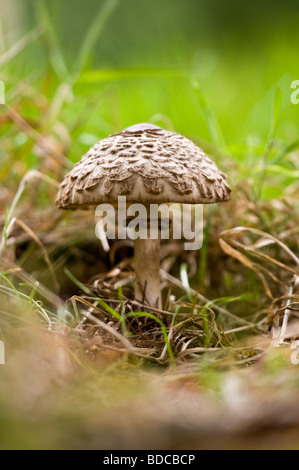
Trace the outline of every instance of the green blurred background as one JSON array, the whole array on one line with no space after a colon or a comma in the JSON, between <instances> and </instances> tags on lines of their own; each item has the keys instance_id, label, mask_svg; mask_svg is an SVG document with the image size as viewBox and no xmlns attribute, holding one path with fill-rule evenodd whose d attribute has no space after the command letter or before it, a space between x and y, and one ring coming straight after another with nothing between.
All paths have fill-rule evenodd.
<instances>
[{"instance_id":1,"label":"green blurred background","mask_svg":"<svg viewBox=\"0 0 299 470\"><path fill-rule=\"evenodd\" d=\"M75 73L80 70L80 79L76 81L74 106L80 110L79 97L85 93L93 97L89 116L85 119L80 140L88 145L94 142L86 133L100 137L138 121L154 120L187 134L194 134L208 140L218 139L221 144L229 145L249 138L266 139L268 135L273 95L277 86L284 92L278 136L290 142L298 136L298 108L290 103L290 83L299 76L298 58L299 42L298 28L299 20L299 5L296 0L239 2L235 0L224 2L213 0L155 0L149 1L131 0L85 1L53 0L46 2L27 0L1 0L1 48L5 49L37 24L43 24L50 34L41 34L43 39L32 44L11 64L9 82L22 79L34 73L38 76L51 63L54 70L54 77L51 84L53 94L56 88L55 79L60 81L68 80L67 71ZM221 129L220 137L211 134L194 86L197 81L210 108ZM80 65L80 49L98 14L100 18L95 26L94 36ZM82 75L86 70L103 72Z\"/></svg>"}]
</instances>

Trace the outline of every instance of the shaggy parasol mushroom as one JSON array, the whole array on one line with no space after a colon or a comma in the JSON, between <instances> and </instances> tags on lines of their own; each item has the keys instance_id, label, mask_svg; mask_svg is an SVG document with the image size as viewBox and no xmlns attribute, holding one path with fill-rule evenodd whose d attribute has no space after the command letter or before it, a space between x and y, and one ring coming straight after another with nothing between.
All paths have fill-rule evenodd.
<instances>
[{"instance_id":1,"label":"shaggy parasol mushroom","mask_svg":"<svg viewBox=\"0 0 299 470\"><path fill-rule=\"evenodd\" d=\"M117 203L119 194L125 196L128 203L142 203L147 205L165 203L207 204L230 200L230 189L226 181L226 176L207 155L190 140L174 132L167 131L153 124L141 123L130 127L95 144L74 167L61 184L57 199L57 206L64 209L84 208L102 203ZM135 298L154 307L161 307L160 270L159 249L160 239L138 239L134 240L135 288Z\"/></svg>"}]
</instances>

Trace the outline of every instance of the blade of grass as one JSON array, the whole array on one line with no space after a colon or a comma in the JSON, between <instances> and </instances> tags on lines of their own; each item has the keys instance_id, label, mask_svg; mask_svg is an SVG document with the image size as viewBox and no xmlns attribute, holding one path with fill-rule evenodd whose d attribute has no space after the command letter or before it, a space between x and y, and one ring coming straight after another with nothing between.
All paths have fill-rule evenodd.
<instances>
[{"instance_id":1,"label":"blade of grass","mask_svg":"<svg viewBox=\"0 0 299 470\"><path fill-rule=\"evenodd\" d=\"M147 312L131 312L128 316L128 317L132 316L133 317L144 317L149 318L155 321L160 325L164 340L167 347L167 350L171 364L175 366L174 354L170 343L168 338L167 331L165 324L155 315Z\"/></svg>"},{"instance_id":2,"label":"blade of grass","mask_svg":"<svg viewBox=\"0 0 299 470\"><path fill-rule=\"evenodd\" d=\"M48 314L47 312L38 301L36 301L25 294L16 290L15 286L11 287L7 287L3 286L0 285L0 291L1 291L12 297L20 299L23 299L23 301L32 305L36 308L36 309L42 316L47 322L50 327L52 323L52 322L50 318L51 313Z\"/></svg>"},{"instance_id":3,"label":"blade of grass","mask_svg":"<svg viewBox=\"0 0 299 470\"><path fill-rule=\"evenodd\" d=\"M62 81L66 80L69 75L68 67L67 67L59 41L58 35L50 16L45 0L41 0L35 3L36 7L36 15L40 23L45 25L48 36L49 42L48 40L50 62L54 71L60 79Z\"/></svg>"},{"instance_id":4,"label":"blade of grass","mask_svg":"<svg viewBox=\"0 0 299 470\"><path fill-rule=\"evenodd\" d=\"M268 158L270 154L274 139L276 135L281 110L283 94L281 89L277 87L274 94L271 112L269 128L268 136L266 141L264 153L262 159L262 171L258 182L257 193L257 199L260 199L262 195L265 180L267 172L267 164Z\"/></svg>"},{"instance_id":5,"label":"blade of grass","mask_svg":"<svg viewBox=\"0 0 299 470\"><path fill-rule=\"evenodd\" d=\"M248 325L252 325L254 324L246 320L241 317L239 317L226 309L217 305L213 303L213 300L210 300L198 292L191 288L190 287L191 292L193 295L197 295L200 301L205 302L205 303L210 302L214 309L223 314L235 320L236 322L241 323ZM174 285L180 288L183 288L181 281L177 279L173 276L161 268L160 271L161 277L172 283Z\"/></svg>"},{"instance_id":6,"label":"blade of grass","mask_svg":"<svg viewBox=\"0 0 299 470\"><path fill-rule=\"evenodd\" d=\"M28 33L23 37L12 45L7 51L1 54L0 61L0 69L3 68L10 62L28 46L41 36L44 32L45 28L41 24Z\"/></svg>"},{"instance_id":7,"label":"blade of grass","mask_svg":"<svg viewBox=\"0 0 299 470\"><path fill-rule=\"evenodd\" d=\"M13 283L9 280L5 274L1 273L0 275L7 283L13 290L18 298L20 298L19 292L17 290Z\"/></svg>"},{"instance_id":8,"label":"blade of grass","mask_svg":"<svg viewBox=\"0 0 299 470\"><path fill-rule=\"evenodd\" d=\"M299 140L297 140L286 146L285 149L273 158L268 161L267 164L268 165L273 165L277 164L287 155L297 149L298 149L299 145Z\"/></svg>"},{"instance_id":9,"label":"blade of grass","mask_svg":"<svg viewBox=\"0 0 299 470\"><path fill-rule=\"evenodd\" d=\"M124 335L127 336L128 334L126 327L126 319L124 315L121 315L117 312L104 301L101 298L100 300L97 296L97 301L103 308L120 322L122 329Z\"/></svg>"},{"instance_id":10,"label":"blade of grass","mask_svg":"<svg viewBox=\"0 0 299 470\"><path fill-rule=\"evenodd\" d=\"M65 267L64 272L71 281L75 284L86 294L91 296L95 298L96 296L89 288L82 283L66 268Z\"/></svg>"},{"instance_id":11,"label":"blade of grass","mask_svg":"<svg viewBox=\"0 0 299 470\"><path fill-rule=\"evenodd\" d=\"M71 280L86 294L92 296L97 303L101 305L104 309L120 322L123 332L123 334L127 334L126 324L126 320L124 316L120 314L114 309L111 307L104 301L97 296L87 287L82 283L66 268L64 270L65 273L69 278Z\"/></svg>"},{"instance_id":12,"label":"blade of grass","mask_svg":"<svg viewBox=\"0 0 299 470\"><path fill-rule=\"evenodd\" d=\"M60 186L56 181L46 175L43 174L36 170L32 170L27 172L25 176L22 179L20 183L17 191L11 204L9 208L6 209L6 215L4 227L2 234L0 246L0 253L5 247L6 243L7 235L9 231L9 225L14 222L13 217L15 210L20 198L22 195L29 181L35 178L38 178L56 187Z\"/></svg>"},{"instance_id":13,"label":"blade of grass","mask_svg":"<svg viewBox=\"0 0 299 470\"><path fill-rule=\"evenodd\" d=\"M98 10L92 23L89 27L86 35L83 41L73 68L72 71L72 76L75 81L80 74L96 42L115 10L118 5L120 0L106 0L103 4L102 1Z\"/></svg>"},{"instance_id":14,"label":"blade of grass","mask_svg":"<svg viewBox=\"0 0 299 470\"><path fill-rule=\"evenodd\" d=\"M265 152L268 152L267 151L273 140L276 135L281 111L283 95L282 91L278 86L275 91L272 105L271 116L270 120L269 131L267 139Z\"/></svg>"},{"instance_id":15,"label":"blade of grass","mask_svg":"<svg viewBox=\"0 0 299 470\"><path fill-rule=\"evenodd\" d=\"M205 118L206 123L208 128L212 143L217 147L225 147L225 142L219 125L209 106L204 94L197 79L193 78L191 81L191 85L194 91L201 109Z\"/></svg>"}]
</instances>

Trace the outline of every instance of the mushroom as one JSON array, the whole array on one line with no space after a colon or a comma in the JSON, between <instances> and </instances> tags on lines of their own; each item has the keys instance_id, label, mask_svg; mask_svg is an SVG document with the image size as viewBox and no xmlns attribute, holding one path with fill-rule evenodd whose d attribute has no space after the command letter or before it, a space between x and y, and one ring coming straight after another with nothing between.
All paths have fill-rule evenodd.
<instances>
[{"instance_id":1,"label":"mushroom","mask_svg":"<svg viewBox=\"0 0 299 470\"><path fill-rule=\"evenodd\" d=\"M149 207L154 203L210 204L229 200L231 191L226 181L226 176L206 154L190 140L178 133L167 131L153 124L141 123L127 128L96 143L74 167L61 184L56 203L62 209L86 208L108 202L116 204L120 195L125 196L128 203L142 203ZM153 307L161 308L160 269L159 251L160 239L143 239L137 238L134 242L135 288L135 298Z\"/></svg>"}]
</instances>

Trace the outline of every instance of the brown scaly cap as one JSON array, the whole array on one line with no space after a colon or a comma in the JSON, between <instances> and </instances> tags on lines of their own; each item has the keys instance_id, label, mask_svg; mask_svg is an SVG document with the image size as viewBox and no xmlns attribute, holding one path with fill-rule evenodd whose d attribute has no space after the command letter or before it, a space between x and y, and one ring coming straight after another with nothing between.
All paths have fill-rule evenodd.
<instances>
[{"instance_id":1,"label":"brown scaly cap","mask_svg":"<svg viewBox=\"0 0 299 470\"><path fill-rule=\"evenodd\" d=\"M226 181L226 176L207 155L190 140L177 133L168 131L151 124L144 123L131 126L120 133L108 137L95 144L74 167L61 184L56 202L59 208L70 209L84 208L106 202L112 203L117 201L119 195L126 196L128 202L159 203L184 203L191 204L220 202L229 200L231 191Z\"/></svg>"}]
</instances>

